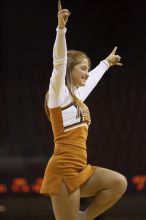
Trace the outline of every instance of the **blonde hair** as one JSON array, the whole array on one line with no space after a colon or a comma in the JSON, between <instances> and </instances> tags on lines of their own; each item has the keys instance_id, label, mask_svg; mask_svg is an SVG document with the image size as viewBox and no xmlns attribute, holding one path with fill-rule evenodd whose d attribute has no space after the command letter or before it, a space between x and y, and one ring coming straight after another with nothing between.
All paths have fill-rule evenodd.
<instances>
[{"instance_id":1,"label":"blonde hair","mask_svg":"<svg viewBox=\"0 0 146 220\"><path fill-rule=\"evenodd\" d=\"M82 110L85 106L76 96L73 89L72 75L72 71L75 65L76 65L82 62L83 59L87 59L89 68L89 70L91 66L91 62L88 56L84 52L76 50L69 50L67 53L67 63L66 72L65 83L71 95L76 106L78 111L77 116L78 118L80 115ZM48 109L47 105L47 101L49 97L47 96L49 96L48 91L45 96L45 100L44 104L45 112L49 120L50 120L49 110Z\"/></svg>"},{"instance_id":2,"label":"blonde hair","mask_svg":"<svg viewBox=\"0 0 146 220\"><path fill-rule=\"evenodd\" d=\"M49 120L50 120L50 116L47 104L47 100L49 99L49 94L48 91L45 95L44 106L45 112Z\"/></svg>"},{"instance_id":3,"label":"blonde hair","mask_svg":"<svg viewBox=\"0 0 146 220\"><path fill-rule=\"evenodd\" d=\"M89 58L86 54L81 51L73 50L69 50L67 53L67 62L66 75L65 82L68 89L74 100L75 97L73 96L75 96L73 88L72 78L72 74L71 74L74 67L76 65L82 62L83 59L87 59L89 68L89 70L91 66L91 62Z\"/></svg>"}]
</instances>

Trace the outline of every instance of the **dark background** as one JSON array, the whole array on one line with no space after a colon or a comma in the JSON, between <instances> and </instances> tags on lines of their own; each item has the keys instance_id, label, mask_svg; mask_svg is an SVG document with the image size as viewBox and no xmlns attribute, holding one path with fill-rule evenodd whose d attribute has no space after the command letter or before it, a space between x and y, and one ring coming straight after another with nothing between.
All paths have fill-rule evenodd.
<instances>
[{"instance_id":1,"label":"dark background","mask_svg":"<svg viewBox=\"0 0 146 220\"><path fill-rule=\"evenodd\" d=\"M90 163L116 170L127 176L138 174L146 175L146 165L145 161L146 155L146 137L145 133L146 129L146 91L145 87L146 81L145 64L146 56L145 51L146 27L145 22L146 18L145 5L145 1L138 1L134 2L129 0L117 1L112 1L62 0L63 7L69 9L71 13L67 27L67 41L68 49L76 49L81 50L87 53L91 59L93 68L112 51L115 46L119 46L117 52L122 57L123 67L114 67L108 70L100 81L95 89L86 101L91 111L92 123L90 127L88 142L88 159ZM53 140L51 127L45 115L43 106L44 102L44 96L48 88L50 75L52 70L52 50L55 38L57 22L57 0L20 0L2 0L0 10L1 14L0 57L0 148L0 179L7 179L19 176L25 176L29 177L42 176L47 162L53 150Z\"/></svg>"}]
</instances>

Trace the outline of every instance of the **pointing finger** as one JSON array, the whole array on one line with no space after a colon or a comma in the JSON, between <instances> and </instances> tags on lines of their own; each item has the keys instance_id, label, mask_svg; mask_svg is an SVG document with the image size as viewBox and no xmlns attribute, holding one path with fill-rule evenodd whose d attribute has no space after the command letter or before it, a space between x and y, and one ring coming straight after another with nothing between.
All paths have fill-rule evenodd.
<instances>
[{"instance_id":1,"label":"pointing finger","mask_svg":"<svg viewBox=\"0 0 146 220\"><path fill-rule=\"evenodd\" d=\"M58 12L62 10L61 0L58 0Z\"/></svg>"},{"instance_id":2,"label":"pointing finger","mask_svg":"<svg viewBox=\"0 0 146 220\"><path fill-rule=\"evenodd\" d=\"M115 46L114 50L113 48L112 54L115 54L117 49L117 46Z\"/></svg>"}]
</instances>

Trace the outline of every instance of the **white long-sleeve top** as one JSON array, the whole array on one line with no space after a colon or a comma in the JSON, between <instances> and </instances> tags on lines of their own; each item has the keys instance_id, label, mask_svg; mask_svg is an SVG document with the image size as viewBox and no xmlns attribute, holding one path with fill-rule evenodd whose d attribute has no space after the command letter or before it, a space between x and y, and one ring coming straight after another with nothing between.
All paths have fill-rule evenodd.
<instances>
[{"instance_id":1,"label":"white long-sleeve top","mask_svg":"<svg viewBox=\"0 0 146 220\"><path fill-rule=\"evenodd\" d=\"M54 108L59 106L63 107L69 105L73 100L66 85L65 84L66 68L67 64L67 50L65 34L66 34L66 28L62 29L56 28L57 33L53 50L53 66L54 66L51 78L50 79L50 83L48 93L49 91L49 97L47 101L47 106L50 108ZM108 62L106 60L102 60L99 65L91 71L89 72L89 76L86 82L86 85L82 87L77 88L76 87L74 92L77 97L83 101L85 100L97 84L103 75L107 70L109 66ZM73 105L72 104L69 108L62 110L63 125L65 127L76 124L80 121L80 118L76 118L77 112L77 108Z\"/></svg>"}]
</instances>

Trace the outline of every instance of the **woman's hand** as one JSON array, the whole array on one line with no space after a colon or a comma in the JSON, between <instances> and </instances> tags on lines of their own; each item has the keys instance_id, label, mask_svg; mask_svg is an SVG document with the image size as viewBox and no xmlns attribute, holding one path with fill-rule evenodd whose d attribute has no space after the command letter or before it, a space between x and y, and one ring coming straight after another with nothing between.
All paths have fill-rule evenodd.
<instances>
[{"instance_id":1,"label":"woman's hand","mask_svg":"<svg viewBox=\"0 0 146 220\"><path fill-rule=\"evenodd\" d=\"M120 63L121 57L120 56L115 54L117 49L117 47L115 47L108 57L105 59L109 64L109 66L113 66L116 65L121 66L124 64Z\"/></svg>"},{"instance_id":2,"label":"woman's hand","mask_svg":"<svg viewBox=\"0 0 146 220\"><path fill-rule=\"evenodd\" d=\"M69 13L68 9L62 9L61 2L60 0L58 2L58 28L62 29L66 26L68 19L69 15L70 17L70 11Z\"/></svg>"}]
</instances>

